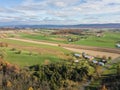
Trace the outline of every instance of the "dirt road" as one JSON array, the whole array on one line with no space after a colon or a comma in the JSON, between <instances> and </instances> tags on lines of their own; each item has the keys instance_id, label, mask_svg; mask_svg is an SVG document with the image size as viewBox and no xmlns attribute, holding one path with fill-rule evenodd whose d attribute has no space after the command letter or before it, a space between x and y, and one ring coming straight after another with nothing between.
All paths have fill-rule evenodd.
<instances>
[{"instance_id":1,"label":"dirt road","mask_svg":"<svg viewBox=\"0 0 120 90\"><path fill-rule=\"evenodd\" d=\"M94 51L90 50L80 49L70 48L64 47L64 48L72 51L81 53L84 52L90 55L95 56L100 56L100 57L104 56L108 57L111 56L113 60L114 59L118 57L120 57L120 54L112 53L106 52Z\"/></svg>"},{"instance_id":2,"label":"dirt road","mask_svg":"<svg viewBox=\"0 0 120 90\"><path fill-rule=\"evenodd\" d=\"M118 49L116 53L112 52L113 50L111 50L111 52L110 52L109 48L107 51L100 51L99 50L97 51L97 50L94 50L94 48L93 48L93 51L92 48L90 47L90 50L88 45L88 51L87 48L83 49L82 48L67 47L67 45L66 46L64 45L63 46L61 45L61 47L63 47L63 48L73 51L73 52L79 52L79 53L82 53L83 52L87 53L88 54L92 55L92 56L100 56L101 58L102 56L106 56L107 57L111 56L113 60L114 59L118 57L120 57L119 50ZM23 41L23 42L30 42L30 43L35 43L35 44L45 44L45 45L58 46L58 44L55 44L55 43L42 42L42 41L33 41L33 40L28 40L29 39L7 38L12 40ZM102 50L103 48L100 49ZM112 52L112 53L111 53Z\"/></svg>"},{"instance_id":3,"label":"dirt road","mask_svg":"<svg viewBox=\"0 0 120 90\"><path fill-rule=\"evenodd\" d=\"M45 42L36 41L25 39L12 38L8 38L8 39L20 41L32 43L38 44L42 44L54 46L58 46L58 44L51 43Z\"/></svg>"}]
</instances>

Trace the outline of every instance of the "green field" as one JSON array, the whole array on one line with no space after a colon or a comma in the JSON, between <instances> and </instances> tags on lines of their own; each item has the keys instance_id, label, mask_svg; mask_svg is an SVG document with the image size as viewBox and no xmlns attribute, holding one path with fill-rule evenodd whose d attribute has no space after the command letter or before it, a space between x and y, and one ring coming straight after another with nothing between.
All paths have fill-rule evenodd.
<instances>
[{"instance_id":1,"label":"green field","mask_svg":"<svg viewBox=\"0 0 120 90\"><path fill-rule=\"evenodd\" d=\"M9 49L5 49L7 55L5 56L5 60L6 60L11 63L14 64L18 65L22 67L24 66L28 66L38 64L44 64L45 61L56 62L56 61L60 61L60 58L56 56L52 55L48 55L44 54L41 55L37 53L32 53L30 56L28 51L22 51L21 54L16 54L15 52L17 51L12 51Z\"/></svg>"},{"instance_id":2,"label":"green field","mask_svg":"<svg viewBox=\"0 0 120 90\"><path fill-rule=\"evenodd\" d=\"M60 61L64 59L65 55L70 53L70 51L62 48L61 47L53 46L38 44L36 44L25 42L13 40L4 39L0 39L0 41L5 42L9 43L8 44L8 48L5 48L6 55L5 56L5 60L6 60L11 63L16 64L22 67L25 66L39 64L44 64L45 61L53 62ZM21 50L21 54L15 54L15 52L19 52L17 51ZM14 51L9 50L11 49L13 48L17 49ZM35 50L33 49L32 51L32 47L35 48L33 47L37 48ZM12 45L12 47L9 47L9 45ZM20 47L25 47L23 48ZM29 49L26 49L27 48ZM32 55L29 55L30 54Z\"/></svg>"},{"instance_id":3,"label":"green field","mask_svg":"<svg viewBox=\"0 0 120 90\"><path fill-rule=\"evenodd\" d=\"M66 38L62 38L58 35L49 35L51 34L47 35L39 33L35 34L36 35L22 33L19 33L19 35L21 38L25 38L35 40L40 40L52 42L61 43L66 43L67 39L66 41Z\"/></svg>"},{"instance_id":4,"label":"green field","mask_svg":"<svg viewBox=\"0 0 120 90\"><path fill-rule=\"evenodd\" d=\"M41 44L37 44L26 42L14 40L6 39L0 39L1 42L5 42L9 44L10 43L11 44L15 44L17 47L17 45L26 46L38 47L39 48L50 49L60 52L69 53L70 51L62 48L62 47L55 46L45 45Z\"/></svg>"},{"instance_id":5,"label":"green field","mask_svg":"<svg viewBox=\"0 0 120 90\"><path fill-rule=\"evenodd\" d=\"M79 35L68 34L67 36L59 35L53 35L49 34L47 35L39 33L33 34L35 35L24 33L18 33L18 36L21 38L23 38L35 40L40 40L50 42L57 43L72 44L82 45L91 46L104 47L113 48L117 48L115 47L116 43L120 41L120 32L112 32L106 31L102 37L98 37L94 35L90 34L92 35L87 35L83 36ZM68 41L68 38L78 38L79 40L71 42ZM85 37L87 38L82 38Z\"/></svg>"},{"instance_id":6,"label":"green field","mask_svg":"<svg viewBox=\"0 0 120 90\"><path fill-rule=\"evenodd\" d=\"M62 59L66 59L66 54L70 54L71 52L67 50L62 48L63 47L53 46L39 44L35 44L27 42L25 42L14 40L4 39L0 39L1 42L5 42L12 45L13 46L18 50L22 50L22 53L20 54L15 54L9 50L7 48L7 55L6 60L7 60L12 63L19 64L21 66L25 66L39 63L40 64L44 63L45 60L53 61L60 61ZM67 37L63 37L59 35L51 35L45 36L40 33L35 33L34 35L25 33L18 33L13 37L19 36L21 38L31 39L34 40L40 40L57 43L57 42L62 43L75 44L80 45L95 46L104 47L115 48L115 44L120 40L120 33L112 32L104 32L104 36L100 37L98 37L90 35L87 36L87 35L84 37L88 37L84 39L84 38L74 42L69 42L67 41ZM76 38L81 38L81 36L79 35L74 35L70 34L72 35L68 35L68 37ZM26 54L30 52L34 53L31 55L32 56ZM38 49L38 50L31 49L33 48L31 47ZM61 40L56 40L59 38ZM25 49L28 47L29 47L29 49ZM13 34L9 35L11 37L12 35ZM35 56L34 54L35 52L36 54ZM59 41L62 40L64 41ZM45 33L47 33L46 31ZM23 47L25 48L22 48Z\"/></svg>"},{"instance_id":7,"label":"green field","mask_svg":"<svg viewBox=\"0 0 120 90\"><path fill-rule=\"evenodd\" d=\"M104 47L115 48L116 42L120 41L120 33L117 33L113 32L115 33L110 32L106 32L106 34L105 32L103 37L90 36L86 39L83 39L76 42L73 42L73 44L83 45L92 46Z\"/></svg>"}]
</instances>

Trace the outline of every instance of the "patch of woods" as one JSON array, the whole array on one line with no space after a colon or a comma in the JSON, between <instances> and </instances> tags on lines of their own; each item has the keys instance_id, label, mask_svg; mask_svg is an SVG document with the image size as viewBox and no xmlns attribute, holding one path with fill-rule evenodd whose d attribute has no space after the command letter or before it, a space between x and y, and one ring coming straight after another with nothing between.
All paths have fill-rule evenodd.
<instances>
[{"instance_id":1,"label":"patch of woods","mask_svg":"<svg viewBox=\"0 0 120 90\"><path fill-rule=\"evenodd\" d=\"M102 90L120 90L120 74L115 74L117 75L110 75L105 78L102 79L102 83L100 83L104 86L102 86Z\"/></svg>"},{"instance_id":2,"label":"patch of woods","mask_svg":"<svg viewBox=\"0 0 120 90\"><path fill-rule=\"evenodd\" d=\"M67 29L63 30L59 30L51 33L54 35L61 34L72 34L79 35L83 34L83 30L76 29L72 29L68 30L69 29L65 30Z\"/></svg>"},{"instance_id":3,"label":"patch of woods","mask_svg":"<svg viewBox=\"0 0 120 90\"><path fill-rule=\"evenodd\" d=\"M106 76L102 78L101 83L101 84L103 87L102 86L103 89L101 90L120 90L120 65L118 64L116 68L116 74L106 75Z\"/></svg>"},{"instance_id":4,"label":"patch of woods","mask_svg":"<svg viewBox=\"0 0 120 90\"><path fill-rule=\"evenodd\" d=\"M43 66L37 65L32 66L22 69L20 69L16 66L12 65L8 63L1 62L1 69L3 72L3 78L2 82L3 90L67 90L71 90L77 86L77 83L84 81L82 80L87 80L89 75L88 76L88 72L87 67L79 67L75 66L71 67L70 65L63 63L54 63L47 65L41 65Z\"/></svg>"},{"instance_id":5,"label":"patch of woods","mask_svg":"<svg viewBox=\"0 0 120 90\"><path fill-rule=\"evenodd\" d=\"M94 80L96 80L100 78L100 66L95 65L90 63L90 67L88 65L84 65L84 63L61 62L53 63L45 65L35 65L27 67L21 68L20 68L16 65L11 64L1 59L0 60L0 71L3 76L2 83L2 90L80 90L80 86L84 85L84 83L90 82ZM101 85L97 88L95 90L119 90L120 80L120 67L117 67L117 72L116 76L110 76L102 79L102 81ZM90 74L90 69L88 68L91 68L93 67L95 71ZM89 87L89 90L94 90L93 88L91 89Z\"/></svg>"}]
</instances>

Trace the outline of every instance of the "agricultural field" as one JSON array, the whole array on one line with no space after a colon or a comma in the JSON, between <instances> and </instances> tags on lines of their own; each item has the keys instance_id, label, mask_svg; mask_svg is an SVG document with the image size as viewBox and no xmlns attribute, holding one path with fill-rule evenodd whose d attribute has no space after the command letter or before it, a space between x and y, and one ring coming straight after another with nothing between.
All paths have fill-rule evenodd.
<instances>
[{"instance_id":1,"label":"agricultural field","mask_svg":"<svg viewBox=\"0 0 120 90\"><path fill-rule=\"evenodd\" d=\"M20 41L12 40L4 39L0 39L0 41L5 42L9 43L8 44L8 47L7 48L3 48L6 54L5 55L5 60L6 60L11 63L16 64L22 67L27 66L38 64L43 64L53 62L58 62L66 59L70 57L65 55L71 53L69 50L64 49L60 47L54 46L44 45L29 43Z\"/></svg>"},{"instance_id":2,"label":"agricultural field","mask_svg":"<svg viewBox=\"0 0 120 90\"><path fill-rule=\"evenodd\" d=\"M91 46L103 47L112 48L116 48L116 44L120 42L120 32L115 32L106 30L102 31L102 35L100 36L96 36L100 33L93 33L93 31L92 30L88 32L89 31L83 31L81 35L81 32L79 35L79 33L77 34L73 32L71 33L72 32L65 34L54 34L54 32L60 32L58 31L48 30L44 31L42 30L38 30L40 31L29 33L18 33L14 35L13 34L9 35L11 37L24 38L28 39L37 40L56 43L72 44L80 45Z\"/></svg>"},{"instance_id":3,"label":"agricultural field","mask_svg":"<svg viewBox=\"0 0 120 90\"><path fill-rule=\"evenodd\" d=\"M5 90L8 89L18 88L17 84L16 83L24 82L25 83L18 87L20 88L31 89L35 90L39 89L44 90L43 86L44 88L50 88L45 90L60 90L65 89L72 90L80 90L84 88L87 88L84 90L98 90L98 88L103 88L105 87L101 85L102 80L106 80L106 76L113 75L119 75L120 65L120 53L118 48L117 50L115 44L120 43L120 35L119 37L120 32L106 31L92 33L94 32L86 30L85 31L71 30L66 31L66 30L61 31L51 30L33 30L31 31L15 31L11 33L5 33L0 39L0 62L2 66L3 72L3 77L5 72L6 75L5 80L7 81L6 83L11 86L4 86ZM33 86L38 84L35 83L40 83L40 86ZM17 78L12 78L15 74ZM6 68L7 72L3 70ZM23 81L25 77L26 81ZM28 80L30 82L27 84ZM22 76L23 77L18 77L18 76ZM10 81L14 80L14 82ZM103 83L107 83L109 82L105 82Z\"/></svg>"},{"instance_id":4,"label":"agricultural field","mask_svg":"<svg viewBox=\"0 0 120 90\"><path fill-rule=\"evenodd\" d=\"M120 37L120 31L119 33L117 32L118 33L114 32L105 32L103 36L102 37L90 36L86 39L82 39L78 41L72 43L75 44L83 45L92 46L103 47L116 48L116 46L115 46L118 41L119 43Z\"/></svg>"}]
</instances>

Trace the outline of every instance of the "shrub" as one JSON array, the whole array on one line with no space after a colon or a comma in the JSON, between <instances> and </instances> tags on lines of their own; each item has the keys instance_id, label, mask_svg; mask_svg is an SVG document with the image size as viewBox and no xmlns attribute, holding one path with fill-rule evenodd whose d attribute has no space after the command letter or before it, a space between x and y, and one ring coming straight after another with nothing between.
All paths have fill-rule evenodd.
<instances>
[{"instance_id":1,"label":"shrub","mask_svg":"<svg viewBox=\"0 0 120 90\"><path fill-rule=\"evenodd\" d=\"M111 60L113 58L110 56L109 55L108 60Z\"/></svg>"},{"instance_id":2,"label":"shrub","mask_svg":"<svg viewBox=\"0 0 120 90\"><path fill-rule=\"evenodd\" d=\"M32 52L29 52L28 55L32 55Z\"/></svg>"},{"instance_id":3,"label":"shrub","mask_svg":"<svg viewBox=\"0 0 120 90\"><path fill-rule=\"evenodd\" d=\"M14 53L16 54L21 54L23 52L20 50L16 52Z\"/></svg>"},{"instance_id":4,"label":"shrub","mask_svg":"<svg viewBox=\"0 0 120 90\"><path fill-rule=\"evenodd\" d=\"M16 51L16 48L12 48L11 51Z\"/></svg>"},{"instance_id":5,"label":"shrub","mask_svg":"<svg viewBox=\"0 0 120 90\"><path fill-rule=\"evenodd\" d=\"M60 46L62 45L58 44L59 47L62 47Z\"/></svg>"},{"instance_id":6,"label":"shrub","mask_svg":"<svg viewBox=\"0 0 120 90\"><path fill-rule=\"evenodd\" d=\"M107 59L107 57L105 55L101 58L103 59Z\"/></svg>"}]
</instances>

